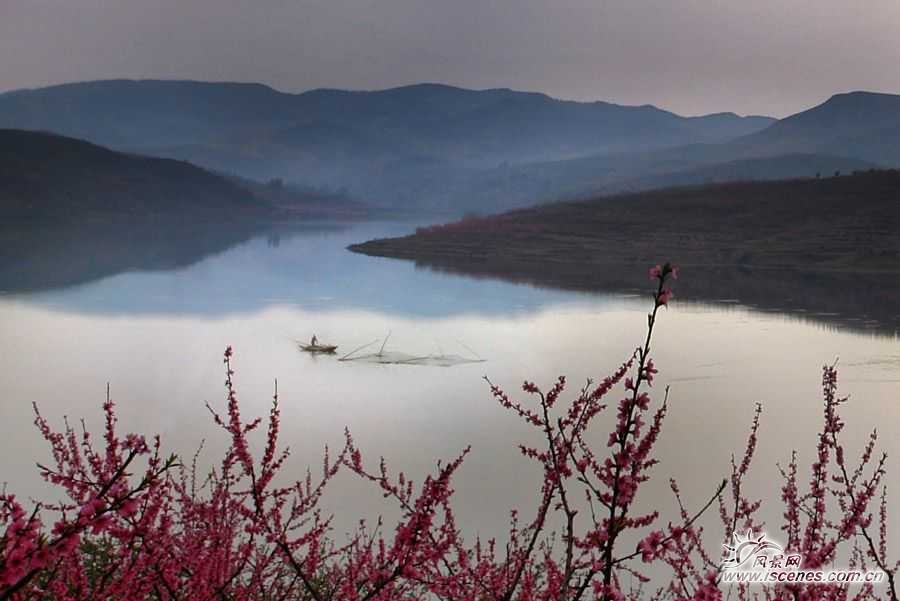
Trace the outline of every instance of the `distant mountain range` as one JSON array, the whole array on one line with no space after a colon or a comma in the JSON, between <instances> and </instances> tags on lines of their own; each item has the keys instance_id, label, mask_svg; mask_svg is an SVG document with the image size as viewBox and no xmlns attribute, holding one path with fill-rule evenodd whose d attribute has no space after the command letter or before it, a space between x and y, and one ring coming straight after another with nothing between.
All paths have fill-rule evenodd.
<instances>
[{"instance_id":1,"label":"distant mountain range","mask_svg":"<svg viewBox=\"0 0 900 601\"><path fill-rule=\"evenodd\" d=\"M444 160L467 165L492 167L502 161L534 161L576 157L599 152L618 152L702 142L719 141L760 130L774 121L766 117L742 117L729 113L687 118L650 106L623 106L602 102L584 103L558 100L542 94L499 89L476 91L435 84L423 84L372 92L357 92L321 89L298 94L283 93L259 84L113 80L71 84L0 94L0 126L48 130L114 147L147 152L221 155L249 166L260 158L292 163L389 159L393 157Z\"/></svg>"},{"instance_id":2,"label":"distant mountain range","mask_svg":"<svg viewBox=\"0 0 900 601\"><path fill-rule=\"evenodd\" d=\"M483 174L488 181L504 181L508 196L521 199L526 204L536 186L543 188L545 198L565 199L678 185L823 176L875 168L891 168L900 166L900 96L865 92L835 95L821 105L775 122L760 131L718 143L693 144L659 150L631 153L606 153L564 161L546 162L522 166L504 173Z\"/></svg>"},{"instance_id":3,"label":"distant mountain range","mask_svg":"<svg viewBox=\"0 0 900 601\"><path fill-rule=\"evenodd\" d=\"M729 113L687 118L648 105L632 107L600 102L585 103L557 100L544 95L503 89L476 91L435 84L424 84L373 92L319 90L289 95L258 84L115 80L71 84L0 94L0 127L50 131L130 152L188 160L204 167L258 179L280 178L312 185L346 189L378 203L415 209L419 205L453 208L455 202L466 204L465 199L449 200L442 197L457 190L467 196L465 184L475 175L511 164L568 159L601 153L608 154L722 141L760 130L774 121L766 117L742 117Z\"/></svg>"},{"instance_id":4,"label":"distant mountain range","mask_svg":"<svg viewBox=\"0 0 900 601\"><path fill-rule=\"evenodd\" d=\"M538 202L598 193L720 181L824 175L900 164L900 96L859 92L834 96L822 105L781 120L724 113L687 118L654 107L561 101L544 95L501 89L474 91L431 83L371 92L319 90L289 95L258 84L115 80L69 84L0 94L0 127L49 131L90 141L121 151L186 160L208 169L254 179L281 178L289 183L340 189L375 205L410 210L489 213Z\"/></svg>"}]
</instances>

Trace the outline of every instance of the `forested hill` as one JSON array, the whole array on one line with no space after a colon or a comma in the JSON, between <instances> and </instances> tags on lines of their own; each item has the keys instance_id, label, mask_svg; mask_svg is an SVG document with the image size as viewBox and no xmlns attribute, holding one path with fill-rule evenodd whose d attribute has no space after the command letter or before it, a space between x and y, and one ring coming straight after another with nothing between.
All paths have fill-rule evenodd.
<instances>
[{"instance_id":1,"label":"forested hill","mask_svg":"<svg viewBox=\"0 0 900 601\"><path fill-rule=\"evenodd\" d=\"M228 214L263 216L272 209L248 190L232 183L220 176L181 161L143 157L116 152L84 141L38 132L15 130L0 130L0 215L7 219L49 219L83 218L99 216L164 215L188 219L199 216L226 218Z\"/></svg>"}]
</instances>

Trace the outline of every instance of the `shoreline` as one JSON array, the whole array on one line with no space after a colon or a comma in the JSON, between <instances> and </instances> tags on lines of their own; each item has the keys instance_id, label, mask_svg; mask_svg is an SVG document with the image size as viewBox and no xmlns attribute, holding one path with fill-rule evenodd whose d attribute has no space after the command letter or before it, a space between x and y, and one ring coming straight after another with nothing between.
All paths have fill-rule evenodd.
<instances>
[{"instance_id":1,"label":"shoreline","mask_svg":"<svg viewBox=\"0 0 900 601\"><path fill-rule=\"evenodd\" d=\"M415 234L398 238L372 240L347 247L354 253L414 261L416 266L462 275L493 278L548 287L591 292L621 292L643 288L648 266L669 260L682 267L683 278L676 282L676 296L704 302L728 297L763 309L795 310L877 320L883 334L898 335L900 325L900 172L880 171L836 178L722 185L662 190L591 200L540 206L488 217L466 219L449 224L422 228Z\"/></svg>"}]
</instances>

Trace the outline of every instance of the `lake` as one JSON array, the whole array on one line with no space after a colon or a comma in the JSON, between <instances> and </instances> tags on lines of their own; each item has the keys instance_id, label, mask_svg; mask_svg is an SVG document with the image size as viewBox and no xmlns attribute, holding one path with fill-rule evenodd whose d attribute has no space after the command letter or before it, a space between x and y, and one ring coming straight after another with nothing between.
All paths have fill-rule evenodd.
<instances>
[{"instance_id":1,"label":"lake","mask_svg":"<svg viewBox=\"0 0 900 601\"><path fill-rule=\"evenodd\" d=\"M624 361L642 340L650 303L648 296L562 291L430 271L408 262L359 256L344 249L353 242L412 231L411 224L365 223L250 236L156 268L64 278L65 285L7 288L0 298L0 346L3 350L0 477L18 495L48 496L33 463L49 458L47 447L31 424L33 400L54 424L81 417L96 431L101 425L100 407L109 382L123 429L162 434L165 448L187 457L206 439L201 461L217 459L226 437L213 425L204 403L224 408L222 352L228 344L234 346L237 389L245 416L266 415L277 377L283 415L282 440L293 449L289 470L301 477L306 465L319 466L323 445L340 446L344 427L349 427L370 464L381 455L419 481L440 459L450 459L469 444L473 448L456 479L458 521L467 533L502 537L510 505L532 511L539 472L519 455L516 444L533 434L492 400L484 375L514 395L525 378L549 387L559 374L567 375L573 392L589 377L602 378ZM661 506L664 520L676 518L667 477L677 477L691 506L702 505L728 471L732 452L741 453L756 401L764 404L760 447L749 484L773 527L780 520L778 461L785 463L794 447L807 470L821 421L820 366L839 360L841 391L852 396L845 409L847 449L855 456L872 427L881 429L881 449L900 457L896 426L900 419L900 341L895 333L871 332L800 314L758 310L735 303L678 302L661 313L652 354L659 368L654 400L670 385L670 408L659 444L657 478L642 490L641 502ZM294 340L308 340L313 333L347 352L390 335L385 349L415 356L452 354L484 360L450 367L423 365L381 365L300 353ZM354 528L356 517L392 513L372 487L344 473L333 483L324 500L340 531ZM900 541L900 520L894 520L890 537ZM900 466L889 463L890 474L896 479ZM606 432L597 431L598 444L605 444Z\"/></svg>"}]
</instances>

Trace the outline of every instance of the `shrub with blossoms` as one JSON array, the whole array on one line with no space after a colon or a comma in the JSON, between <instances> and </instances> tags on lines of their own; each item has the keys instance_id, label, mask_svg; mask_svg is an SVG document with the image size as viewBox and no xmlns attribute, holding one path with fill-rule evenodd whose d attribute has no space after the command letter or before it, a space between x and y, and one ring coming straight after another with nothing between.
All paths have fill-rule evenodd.
<instances>
[{"instance_id":1,"label":"shrub with blossoms","mask_svg":"<svg viewBox=\"0 0 900 601\"><path fill-rule=\"evenodd\" d=\"M650 396L658 370L651 356L653 330L670 300L677 269L667 263L649 270L655 286L644 342L609 376L586 385L569 398L565 377L546 389L525 381L520 400L488 381L493 399L536 432L541 444L519 446L524 460L533 462L542 475L532 515L512 510L508 540L466 541L453 513L453 477L470 450L466 449L417 484L402 473L392 474L383 458L374 468L368 464L348 431L337 453L326 451L319 469L291 482L282 471L289 451L280 447L277 383L268 419L242 417L234 380L232 348L225 350L226 405L209 411L231 443L214 472L200 479L195 462L164 455L159 438L117 433L115 407L107 395L104 436L97 443L83 427L55 431L36 409L35 423L52 450L53 464L39 467L44 478L66 493L65 503L27 505L4 488L0 497L0 600L48 599L271 600L357 601L374 600L540 601L657 599L716 601L733 595L741 599L897 599L895 581L898 565L888 560L885 457L877 454L875 432L857 462L847 460L840 438L843 427L834 366L823 371L823 424L808 479L804 478L795 452L782 470L783 532L788 548L802 555L805 569L818 569L846 559L850 568L883 570L886 583L860 586L783 584L753 588L723 583L724 560L718 551L734 532L757 531L760 501L751 498L743 486L756 450L762 408L758 406L745 447L703 506L691 508L684 503L677 482L670 481L674 505L641 512L635 502L644 485L660 468L654 449L666 418L668 389L657 402ZM395 525L361 523L353 536L337 539L319 503L328 484L341 469L353 472L398 505L401 516ZM700 517L717 509L723 530L709 533ZM258 435L265 440L261 455L253 454L249 440Z\"/></svg>"}]
</instances>

